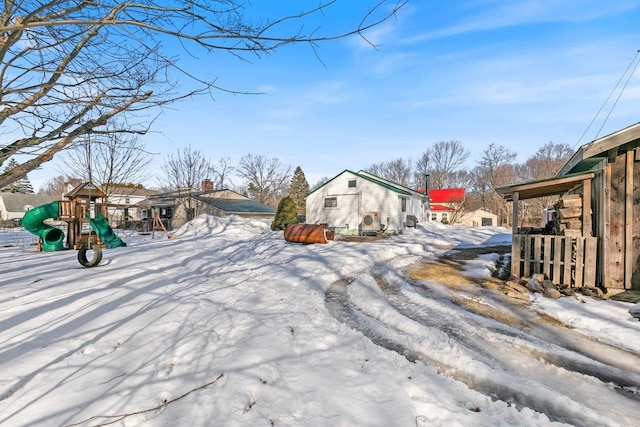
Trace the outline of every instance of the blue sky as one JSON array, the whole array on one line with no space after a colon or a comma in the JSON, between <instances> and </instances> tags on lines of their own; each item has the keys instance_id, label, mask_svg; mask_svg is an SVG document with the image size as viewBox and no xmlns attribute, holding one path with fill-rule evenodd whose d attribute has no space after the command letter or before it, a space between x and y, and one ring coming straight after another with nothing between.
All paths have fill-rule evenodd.
<instances>
[{"instance_id":1,"label":"blue sky","mask_svg":"<svg viewBox=\"0 0 640 427\"><path fill-rule=\"evenodd\" d=\"M441 140L460 140L471 152L467 167L472 168L480 154L491 142L517 151L522 162L546 142L567 143L574 147L640 121L640 70L636 71L613 110L611 99L584 136L580 139L640 49L640 1L561 0L519 1L486 0L457 2L410 0L397 16L366 34L380 47L373 49L357 37L320 44L317 50L321 63L308 45L288 46L262 59L244 62L222 52L195 60L182 55L186 65L210 77L217 77L219 86L234 90L264 92L261 96L214 93L215 100L204 96L170 106L157 120L151 133L143 138L149 149L156 153L153 170L159 172L161 163L179 146L191 144L213 160L228 156L235 165L243 155L251 153L279 158L283 164L302 167L311 185L324 176L331 177L345 169L360 170L374 163L400 157L416 159L429 146ZM320 32L333 33L357 25L368 1L338 0L338 5L321 20L307 21L305 31L320 25ZM318 0L289 2L257 0L252 13L270 18L316 6ZM28 176L36 188L46 179L58 174L54 161Z\"/></svg>"}]
</instances>

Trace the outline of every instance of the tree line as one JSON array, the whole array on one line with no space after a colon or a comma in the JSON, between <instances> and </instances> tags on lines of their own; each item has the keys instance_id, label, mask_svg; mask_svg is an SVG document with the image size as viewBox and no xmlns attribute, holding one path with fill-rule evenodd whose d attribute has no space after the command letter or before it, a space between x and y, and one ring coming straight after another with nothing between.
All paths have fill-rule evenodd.
<instances>
[{"instance_id":1,"label":"tree line","mask_svg":"<svg viewBox=\"0 0 640 427\"><path fill-rule=\"evenodd\" d=\"M396 158L371 165L367 170L381 177L415 189L425 189L464 188L466 194L464 208L468 210L482 209L498 215L499 224L508 225L511 221L511 205L503 200L495 190L501 186L543 179L555 176L575 152L568 144L549 142L540 147L535 153L521 163L516 162L518 152L502 145L491 143L480 155L473 165L468 164L470 153L461 141L451 140L438 142L429 147L415 159ZM521 209L521 223L540 223L545 208L552 204L552 198L546 197L532 200L526 203L526 209Z\"/></svg>"},{"instance_id":2,"label":"tree line","mask_svg":"<svg viewBox=\"0 0 640 427\"><path fill-rule=\"evenodd\" d=\"M496 193L496 188L511 184L548 178L555 175L574 153L569 144L546 143L522 163L516 162L517 152L501 145L490 144L470 168L469 161L470 152L461 141L449 140L432 144L415 158L395 158L372 164L364 170L382 178L413 189L425 189L464 188L466 195L464 208L468 210L482 209L498 215L500 224L508 224L511 219L511 207ZM161 168L156 189L166 192L175 192L182 197L200 189L203 181L210 181L213 189L231 189L261 203L276 207L285 196L291 196L300 215L305 213L304 196L328 181L330 177L324 177L310 186L302 169L283 164L278 158L250 153L243 157L235 164L227 157L213 161L199 150L186 146L167 156ZM135 138L115 138L111 136L103 141L93 141L90 148L82 144L62 155L67 175L56 176L39 190L43 194L61 195L65 181L75 183L90 180L101 185L107 195L115 188L125 185L135 185L140 179L149 177L144 168L150 161L150 155ZM541 218L544 208L553 203L549 197L529 201L520 220L535 222ZM196 203L186 196L187 204Z\"/></svg>"}]
</instances>

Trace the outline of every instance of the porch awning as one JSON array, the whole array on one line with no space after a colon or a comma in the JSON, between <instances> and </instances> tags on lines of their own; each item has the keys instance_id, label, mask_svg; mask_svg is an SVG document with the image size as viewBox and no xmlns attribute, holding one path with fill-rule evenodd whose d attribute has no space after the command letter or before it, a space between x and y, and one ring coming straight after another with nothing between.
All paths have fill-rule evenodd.
<instances>
[{"instance_id":1,"label":"porch awning","mask_svg":"<svg viewBox=\"0 0 640 427\"><path fill-rule=\"evenodd\" d=\"M595 172L586 172L582 173L572 174L519 184L510 185L497 188L496 192L507 201L520 200L563 194L582 184L585 180L589 180L595 178ZM514 198L515 193L519 194Z\"/></svg>"}]
</instances>

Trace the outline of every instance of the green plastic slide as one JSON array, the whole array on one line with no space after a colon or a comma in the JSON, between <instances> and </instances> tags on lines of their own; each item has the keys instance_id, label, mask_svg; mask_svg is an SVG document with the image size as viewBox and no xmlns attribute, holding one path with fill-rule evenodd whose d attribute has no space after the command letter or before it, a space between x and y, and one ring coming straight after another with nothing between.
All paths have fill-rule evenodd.
<instances>
[{"instance_id":1,"label":"green plastic slide","mask_svg":"<svg viewBox=\"0 0 640 427\"><path fill-rule=\"evenodd\" d=\"M42 238L42 249L45 251L58 251L63 249L64 235L63 231L57 228L44 223L46 219L58 219L58 201L35 207L26 212L22 220L23 227L28 231Z\"/></svg>"},{"instance_id":2,"label":"green plastic slide","mask_svg":"<svg viewBox=\"0 0 640 427\"><path fill-rule=\"evenodd\" d=\"M102 213L100 213L96 218L90 219L90 224L92 228L95 232L98 237L105 245L107 249L114 248L122 246L126 246L126 243L119 238L115 233Z\"/></svg>"}]
</instances>

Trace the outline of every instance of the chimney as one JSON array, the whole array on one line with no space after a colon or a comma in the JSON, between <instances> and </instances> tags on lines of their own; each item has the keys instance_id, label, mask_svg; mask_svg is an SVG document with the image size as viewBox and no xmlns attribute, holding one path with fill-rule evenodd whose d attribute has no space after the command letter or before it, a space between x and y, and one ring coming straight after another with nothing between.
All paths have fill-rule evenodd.
<instances>
[{"instance_id":1,"label":"chimney","mask_svg":"<svg viewBox=\"0 0 640 427\"><path fill-rule=\"evenodd\" d=\"M213 182L209 179L204 179L201 184L201 190L204 191L213 191Z\"/></svg>"}]
</instances>

